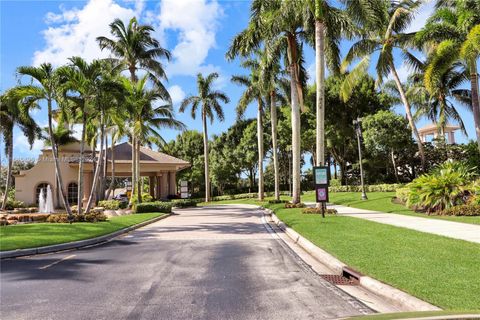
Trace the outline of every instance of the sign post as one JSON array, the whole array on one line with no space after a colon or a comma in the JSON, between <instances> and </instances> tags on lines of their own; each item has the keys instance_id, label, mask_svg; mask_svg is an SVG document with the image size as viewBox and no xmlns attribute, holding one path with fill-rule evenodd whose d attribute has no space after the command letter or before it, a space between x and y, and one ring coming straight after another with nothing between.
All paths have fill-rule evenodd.
<instances>
[{"instance_id":1,"label":"sign post","mask_svg":"<svg viewBox=\"0 0 480 320\"><path fill-rule=\"evenodd\" d=\"M313 166L314 179L316 199L316 203L321 203L321 207L322 217L325 217L325 212L326 204L329 200L328 189L330 178L330 172L328 166Z\"/></svg>"}]
</instances>

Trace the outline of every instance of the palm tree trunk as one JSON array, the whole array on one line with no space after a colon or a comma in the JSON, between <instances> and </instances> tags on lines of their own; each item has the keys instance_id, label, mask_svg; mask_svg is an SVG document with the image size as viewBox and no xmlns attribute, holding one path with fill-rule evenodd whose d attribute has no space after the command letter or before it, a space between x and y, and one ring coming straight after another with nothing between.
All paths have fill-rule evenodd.
<instances>
[{"instance_id":1,"label":"palm tree trunk","mask_svg":"<svg viewBox=\"0 0 480 320\"><path fill-rule=\"evenodd\" d=\"M391 61L390 65L393 76L403 104L405 108L407 118L411 129L416 139L417 144L421 161L422 169L425 170L425 156L423 144L422 142L416 126L414 122L412 114L410 105L407 99L402 85L393 63Z\"/></svg>"},{"instance_id":2,"label":"palm tree trunk","mask_svg":"<svg viewBox=\"0 0 480 320\"><path fill-rule=\"evenodd\" d=\"M325 158L324 135L325 136L324 126L325 110L324 96L325 86L325 54L324 50L325 42L324 35L325 37L325 27L323 22L319 20L315 20L315 40L316 76L316 80L317 84L316 89L316 157L316 165L320 166L324 164ZM319 5L318 0L315 5Z\"/></svg>"},{"instance_id":3,"label":"palm tree trunk","mask_svg":"<svg viewBox=\"0 0 480 320\"><path fill-rule=\"evenodd\" d=\"M82 214L82 208L83 202L82 204L83 198L84 182L83 178L84 174L84 150L86 131L86 125L87 119L85 110L84 109L82 120L83 121L82 125L82 129L80 145L80 156L79 163L78 182L78 186L77 205L78 211L77 209L78 214Z\"/></svg>"},{"instance_id":4,"label":"palm tree trunk","mask_svg":"<svg viewBox=\"0 0 480 320\"><path fill-rule=\"evenodd\" d=\"M101 171L101 167L104 149L103 148L103 144L104 128L105 127L101 126L101 138L100 136L101 141L101 145L99 155L94 174L94 178L93 180L92 187L87 204L85 209L85 213L89 213L91 207L93 202L96 191L99 191L96 188L98 184ZM101 114L101 121L103 124L103 114ZM95 157L95 153L93 156Z\"/></svg>"},{"instance_id":5,"label":"palm tree trunk","mask_svg":"<svg viewBox=\"0 0 480 320\"><path fill-rule=\"evenodd\" d=\"M98 180L96 184L94 184L96 191L97 196L95 202L98 203L98 201L103 199L104 195L102 195L103 190L102 189L102 182L103 168L104 162L103 158L105 154L104 153L104 145L105 127L102 120L102 123L100 127L100 152L98 161L99 163L99 170L98 174L99 176ZM100 119L104 118L103 112Z\"/></svg>"},{"instance_id":6,"label":"palm tree trunk","mask_svg":"<svg viewBox=\"0 0 480 320\"><path fill-rule=\"evenodd\" d=\"M102 194L101 200L103 200L105 199L106 189L106 182L108 166L108 159L107 155L108 145L108 133L106 133L104 138L105 142L104 149L104 155L102 172L101 187L101 196Z\"/></svg>"},{"instance_id":7,"label":"palm tree trunk","mask_svg":"<svg viewBox=\"0 0 480 320\"><path fill-rule=\"evenodd\" d=\"M112 133L111 146L111 170L111 180L108 191L107 192L106 199L109 199L111 193L115 185L114 181L115 179L115 151L114 153L115 140L113 135Z\"/></svg>"},{"instance_id":8,"label":"palm tree trunk","mask_svg":"<svg viewBox=\"0 0 480 320\"><path fill-rule=\"evenodd\" d=\"M12 179L13 154L13 125L9 131L5 133L7 136L7 141L8 145L6 146L8 159L6 180L5 189L2 205L2 210L5 210L7 201L8 199L8 192L11 185Z\"/></svg>"},{"instance_id":9,"label":"palm tree trunk","mask_svg":"<svg viewBox=\"0 0 480 320\"><path fill-rule=\"evenodd\" d=\"M257 131L258 153L258 165L259 169L258 190L258 199L263 201L264 197L264 186L263 163L263 156L264 152L263 139L263 117L262 102L261 98L258 98L258 102L257 123Z\"/></svg>"},{"instance_id":10,"label":"palm tree trunk","mask_svg":"<svg viewBox=\"0 0 480 320\"><path fill-rule=\"evenodd\" d=\"M478 77L477 69L475 60L470 63L470 78L471 82L472 102L472 108L476 135L477 139L478 148L480 149L480 101Z\"/></svg>"},{"instance_id":11,"label":"palm tree trunk","mask_svg":"<svg viewBox=\"0 0 480 320\"><path fill-rule=\"evenodd\" d=\"M142 191L143 193L142 187L142 183L140 167L140 141L141 140L137 139L136 144L136 151L135 149L136 157L136 169L137 189L137 199L138 203L142 203Z\"/></svg>"},{"instance_id":12,"label":"palm tree trunk","mask_svg":"<svg viewBox=\"0 0 480 320\"><path fill-rule=\"evenodd\" d=\"M394 171L395 179L396 177L396 182L399 183L399 180L398 171L395 159L394 151L392 150L391 149L391 154L392 164Z\"/></svg>"},{"instance_id":13,"label":"palm tree trunk","mask_svg":"<svg viewBox=\"0 0 480 320\"><path fill-rule=\"evenodd\" d=\"M300 110L297 91L295 81L294 74L292 74L290 79L291 87L291 103L292 109L291 113L292 137L292 203L300 203L300 191L301 193L300 184L301 177L300 148ZM295 66L290 67L295 69Z\"/></svg>"},{"instance_id":14,"label":"palm tree trunk","mask_svg":"<svg viewBox=\"0 0 480 320\"><path fill-rule=\"evenodd\" d=\"M271 97L271 108L270 113L271 117L272 139L272 148L273 158L274 170L275 196L275 200L280 200L279 172L278 162L277 143L277 121L276 98L276 94L273 90L270 95Z\"/></svg>"},{"instance_id":15,"label":"palm tree trunk","mask_svg":"<svg viewBox=\"0 0 480 320\"><path fill-rule=\"evenodd\" d=\"M134 135L132 131L131 151L132 158L131 163L132 161L132 171L131 186L130 205L134 204L133 203L133 197L135 193L136 187L136 154L135 150L136 140Z\"/></svg>"},{"instance_id":16,"label":"palm tree trunk","mask_svg":"<svg viewBox=\"0 0 480 320\"><path fill-rule=\"evenodd\" d=\"M63 181L58 160L58 152L56 142L53 134L52 113L52 103L51 99L47 99L48 117L48 130L51 144L52 148L52 154L54 161L54 166L56 177L57 182L58 180L61 201L69 217L70 221L72 217L72 213L63 185Z\"/></svg>"},{"instance_id":17,"label":"palm tree trunk","mask_svg":"<svg viewBox=\"0 0 480 320\"><path fill-rule=\"evenodd\" d=\"M206 115L204 111L202 111L203 130L204 150L205 173L205 201L208 202L210 201L210 189L209 170L209 163L208 159L209 159L208 143L207 122Z\"/></svg>"}]
</instances>

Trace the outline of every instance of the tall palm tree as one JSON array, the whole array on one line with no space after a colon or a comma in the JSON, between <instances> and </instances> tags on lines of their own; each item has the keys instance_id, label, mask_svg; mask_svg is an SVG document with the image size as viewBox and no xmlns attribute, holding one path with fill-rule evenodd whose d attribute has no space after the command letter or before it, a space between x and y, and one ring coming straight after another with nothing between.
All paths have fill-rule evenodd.
<instances>
[{"instance_id":1,"label":"tall palm tree","mask_svg":"<svg viewBox=\"0 0 480 320\"><path fill-rule=\"evenodd\" d=\"M208 118L212 124L215 116L222 122L224 119L224 113L222 109L221 102L226 104L230 102L230 100L224 92L213 89L213 82L218 78L218 74L214 72L205 77L200 72L197 76L197 83L198 93L196 96L190 95L183 100L180 106L179 111L183 113L187 107L191 105L191 115L194 120L196 116L198 108L200 107L203 127L204 153L205 169L205 201L210 202L210 184L209 173L208 154L209 156L208 145L207 118Z\"/></svg>"},{"instance_id":2,"label":"tall palm tree","mask_svg":"<svg viewBox=\"0 0 480 320\"><path fill-rule=\"evenodd\" d=\"M432 59L425 75L427 81L435 82L451 65L458 61L462 61L470 77L472 99L471 100L477 143L480 150L480 103L479 84L477 66L477 61L480 56L480 2L475 0L463 0L459 1L443 0L437 1L437 9L427 22L424 28L417 34L416 39L419 46L433 46L436 53Z\"/></svg>"},{"instance_id":3,"label":"tall palm tree","mask_svg":"<svg viewBox=\"0 0 480 320\"><path fill-rule=\"evenodd\" d=\"M5 150L8 159L7 166L7 172L5 188L1 209L4 210L6 206L8 197L8 191L11 186L12 182L13 152L13 130L15 126L18 126L26 137L31 148L36 138L39 138L41 131L33 119L30 115L30 111L39 106L33 101L24 103L16 93L15 94L15 88L4 93L0 98L0 133L2 133L4 138Z\"/></svg>"},{"instance_id":4,"label":"tall palm tree","mask_svg":"<svg viewBox=\"0 0 480 320\"><path fill-rule=\"evenodd\" d=\"M157 102L165 101L162 93L155 89L147 89L148 75L146 75L135 82L124 79L123 84L125 88L126 96L126 109L130 116L130 134L133 142L135 140L135 157L137 173L138 178L140 175L140 146L143 144L151 144L152 139L154 142L163 141L161 134L156 130L166 128L184 130L184 124L174 118L174 112L171 104L167 104L158 106L153 106ZM141 188L137 187L137 199L141 203Z\"/></svg>"},{"instance_id":5,"label":"tall palm tree","mask_svg":"<svg viewBox=\"0 0 480 320\"><path fill-rule=\"evenodd\" d=\"M61 202L71 220L73 218L72 213L64 187L61 173L59 167L57 143L53 134L53 104L58 102L61 98L59 96L59 88L58 75L50 63L43 63L39 67L27 66L22 66L17 69L17 73L22 76L28 76L37 84L22 85L17 87L16 91L23 100L29 103L37 103L43 100L47 101L48 132L52 150L52 154L54 161L54 165L56 177L59 186Z\"/></svg>"},{"instance_id":6,"label":"tall palm tree","mask_svg":"<svg viewBox=\"0 0 480 320\"><path fill-rule=\"evenodd\" d=\"M422 168L425 168L425 157L424 148L413 117L410 103L407 98L403 87L395 66L394 55L394 50L397 49L406 52L409 46L413 45L414 33L403 33L408 27L422 1L408 0L403 0L399 1L382 1L378 2L381 6L374 8L376 10L375 19L371 19L366 21L361 21L363 27L365 31L360 40L353 44L346 56L342 66L345 68L353 62L357 57L361 59L357 66L348 74L342 88L342 92L344 99L348 99L356 82L367 70L370 64L371 58L376 57L375 67L377 72L377 83L380 84L386 76L392 75L404 106L409 125L416 139L418 149L422 164ZM374 56L374 52L379 55Z\"/></svg>"},{"instance_id":7,"label":"tall palm tree","mask_svg":"<svg viewBox=\"0 0 480 320\"><path fill-rule=\"evenodd\" d=\"M264 200L264 172L263 165L264 155L263 122L265 102L263 98L265 94L264 87L259 75L260 71L260 63L254 58L244 60L241 64L242 67L249 69L251 75L245 76L234 75L231 80L235 83L244 86L245 90L242 95L238 103L236 110L238 117L243 117L247 107L250 103L256 100L257 104L257 127L258 161L258 200ZM257 52L257 56L261 53Z\"/></svg>"},{"instance_id":8,"label":"tall palm tree","mask_svg":"<svg viewBox=\"0 0 480 320\"><path fill-rule=\"evenodd\" d=\"M325 74L326 60L328 63L329 69L333 72L338 73L340 65L340 53L339 44L343 34L351 36L353 29L353 25L347 13L333 6L330 0L304 0L305 20L305 28L308 32L313 26L314 30L315 67L316 83L316 154L315 165L323 165L325 161L325 92ZM298 0L288 0L292 2Z\"/></svg>"},{"instance_id":9,"label":"tall palm tree","mask_svg":"<svg viewBox=\"0 0 480 320\"><path fill-rule=\"evenodd\" d=\"M121 19L115 19L110 25L110 31L113 37L109 38L103 36L97 37L97 41L101 49L107 49L116 57L110 60L114 61L118 69L124 70L128 70L130 74L130 80L135 83L138 79L137 74L137 70L143 70L151 81L155 84L156 90L158 90L165 100L171 103L170 95L160 80L167 79L163 64L158 59L164 58L170 60L170 52L160 46L160 43L153 37L152 32L155 30L150 25L139 25L136 18L132 17L126 26ZM135 193L135 189L139 188L140 180L136 173L140 170L134 167L137 162L135 159L136 153L135 145L138 145L137 141L132 140L132 179L133 193Z\"/></svg>"},{"instance_id":10,"label":"tall palm tree","mask_svg":"<svg viewBox=\"0 0 480 320\"><path fill-rule=\"evenodd\" d=\"M292 203L300 203L301 185L300 187L301 173L300 122L300 110L303 106L303 90L306 80L303 65L303 54L301 38L304 37L303 22L301 3L293 1L287 3L280 0L254 0L251 5L251 17L248 27L234 38L227 54L227 58L233 59L237 56L247 56L260 47L262 42L266 43L269 53L279 59L281 53L285 58L290 76L290 81L292 136L292 158L293 186Z\"/></svg>"}]
</instances>

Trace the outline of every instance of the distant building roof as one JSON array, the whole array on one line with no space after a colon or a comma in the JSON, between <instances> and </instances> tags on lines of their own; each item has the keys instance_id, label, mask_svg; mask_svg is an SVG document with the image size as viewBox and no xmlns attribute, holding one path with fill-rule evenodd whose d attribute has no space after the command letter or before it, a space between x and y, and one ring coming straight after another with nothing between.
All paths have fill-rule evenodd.
<instances>
[{"instance_id":1,"label":"distant building roof","mask_svg":"<svg viewBox=\"0 0 480 320\"><path fill-rule=\"evenodd\" d=\"M166 164L172 164L189 166L191 164L189 162L151 149L146 147L140 146L140 162L156 162ZM127 142L119 144L114 147L114 153L115 161L131 161L132 157L132 145ZM112 158L111 150L108 148L107 155L108 159Z\"/></svg>"},{"instance_id":2,"label":"distant building roof","mask_svg":"<svg viewBox=\"0 0 480 320\"><path fill-rule=\"evenodd\" d=\"M437 132L438 130L438 125L433 123L431 124L430 124L418 129L418 131L420 134L425 133L430 133ZM446 129L443 131L447 132L454 131L460 129L460 127L456 125L447 124L444 128Z\"/></svg>"}]
</instances>

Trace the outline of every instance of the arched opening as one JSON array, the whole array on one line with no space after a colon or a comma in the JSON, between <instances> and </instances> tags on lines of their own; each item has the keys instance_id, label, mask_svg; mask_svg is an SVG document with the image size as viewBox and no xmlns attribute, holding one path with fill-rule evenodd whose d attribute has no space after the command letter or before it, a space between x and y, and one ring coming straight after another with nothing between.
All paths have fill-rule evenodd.
<instances>
[{"instance_id":1,"label":"arched opening","mask_svg":"<svg viewBox=\"0 0 480 320\"><path fill-rule=\"evenodd\" d=\"M74 182L73 182L69 184L68 183L67 194L69 204L77 204L78 196L78 184Z\"/></svg>"},{"instance_id":2,"label":"arched opening","mask_svg":"<svg viewBox=\"0 0 480 320\"><path fill-rule=\"evenodd\" d=\"M37 185L36 190L35 198L35 202L38 206L39 202L39 196L42 189L43 189L43 193L44 197L46 197L47 191L48 183L39 183L41 184Z\"/></svg>"}]
</instances>

